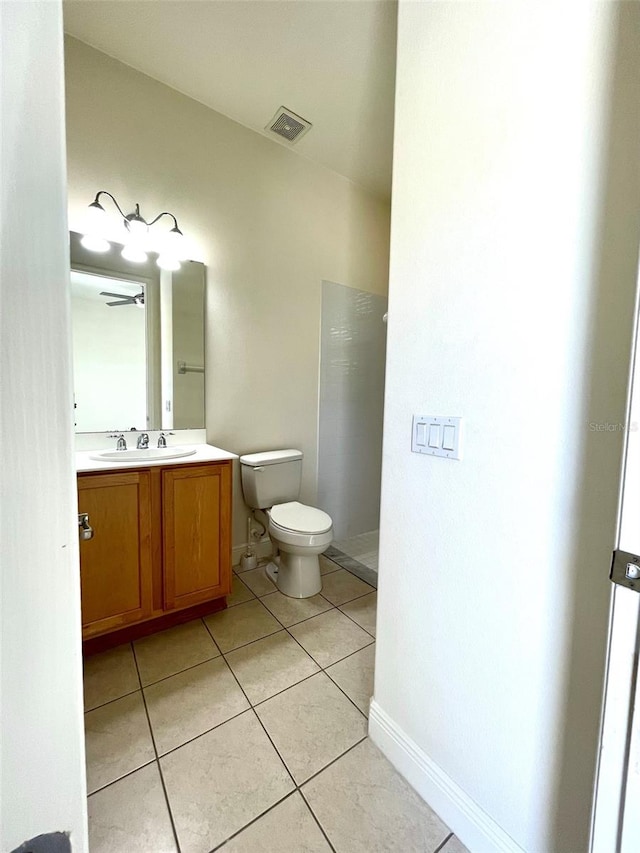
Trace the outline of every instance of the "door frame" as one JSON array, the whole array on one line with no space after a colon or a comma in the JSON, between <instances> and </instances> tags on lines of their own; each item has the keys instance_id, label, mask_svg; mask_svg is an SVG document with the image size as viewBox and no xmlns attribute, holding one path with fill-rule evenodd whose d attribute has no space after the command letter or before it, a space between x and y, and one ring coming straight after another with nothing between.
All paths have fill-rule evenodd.
<instances>
[{"instance_id":1,"label":"door frame","mask_svg":"<svg viewBox=\"0 0 640 853\"><path fill-rule=\"evenodd\" d=\"M640 802L640 760L634 762L634 758L640 759L640 675L638 666L640 647L640 593L617 585L612 587L607 657L590 839L590 853L628 853L640 849L640 813L631 807L633 802ZM616 549L640 554L640 321L640 288L637 284L632 354L629 368L624 445L621 469L616 542Z\"/></svg>"}]
</instances>

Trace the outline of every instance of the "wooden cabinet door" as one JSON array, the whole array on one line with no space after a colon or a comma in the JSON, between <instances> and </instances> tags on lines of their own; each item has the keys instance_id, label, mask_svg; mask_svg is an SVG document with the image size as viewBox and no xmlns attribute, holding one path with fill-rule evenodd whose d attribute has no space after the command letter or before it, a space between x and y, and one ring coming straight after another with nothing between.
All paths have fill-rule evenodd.
<instances>
[{"instance_id":1,"label":"wooden cabinet door","mask_svg":"<svg viewBox=\"0 0 640 853\"><path fill-rule=\"evenodd\" d=\"M149 617L152 612L151 509L149 472L138 471L78 477L79 512L88 512L94 536L91 540L81 541L80 554L83 634L85 638L119 628Z\"/></svg>"},{"instance_id":2,"label":"wooden cabinet door","mask_svg":"<svg viewBox=\"0 0 640 853\"><path fill-rule=\"evenodd\" d=\"M229 594L231 590L231 463L195 465L163 470L163 552L165 609L182 608Z\"/></svg>"}]
</instances>

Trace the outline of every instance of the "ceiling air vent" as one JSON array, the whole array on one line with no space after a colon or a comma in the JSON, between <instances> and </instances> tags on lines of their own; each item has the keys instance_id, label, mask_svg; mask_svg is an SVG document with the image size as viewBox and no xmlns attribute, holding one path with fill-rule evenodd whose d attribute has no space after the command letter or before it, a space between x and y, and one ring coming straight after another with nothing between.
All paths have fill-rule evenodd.
<instances>
[{"instance_id":1,"label":"ceiling air vent","mask_svg":"<svg viewBox=\"0 0 640 853\"><path fill-rule=\"evenodd\" d=\"M278 109L273 118L264 129L276 134L291 143L297 142L312 126L310 122L297 115L287 108L283 106Z\"/></svg>"}]
</instances>

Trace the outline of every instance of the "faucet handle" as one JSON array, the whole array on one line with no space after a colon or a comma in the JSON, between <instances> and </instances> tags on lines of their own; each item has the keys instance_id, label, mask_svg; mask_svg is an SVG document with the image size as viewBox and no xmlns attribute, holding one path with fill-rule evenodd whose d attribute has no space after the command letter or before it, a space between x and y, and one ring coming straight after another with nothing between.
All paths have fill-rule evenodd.
<instances>
[{"instance_id":1,"label":"faucet handle","mask_svg":"<svg viewBox=\"0 0 640 853\"><path fill-rule=\"evenodd\" d=\"M126 441L123 434L119 434L117 438L117 442L116 449L119 451L127 451L127 446Z\"/></svg>"},{"instance_id":2,"label":"faucet handle","mask_svg":"<svg viewBox=\"0 0 640 853\"><path fill-rule=\"evenodd\" d=\"M161 432L158 438L157 447L160 448L166 448L167 446L166 438L166 434L163 432Z\"/></svg>"}]
</instances>

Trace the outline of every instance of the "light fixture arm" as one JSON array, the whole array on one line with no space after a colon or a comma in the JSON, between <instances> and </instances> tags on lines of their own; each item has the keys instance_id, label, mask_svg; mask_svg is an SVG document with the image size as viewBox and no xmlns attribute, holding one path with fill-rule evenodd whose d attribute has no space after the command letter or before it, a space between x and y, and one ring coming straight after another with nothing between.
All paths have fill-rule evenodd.
<instances>
[{"instance_id":1,"label":"light fixture arm","mask_svg":"<svg viewBox=\"0 0 640 853\"><path fill-rule=\"evenodd\" d=\"M148 223L149 227L156 223L160 218L166 215L172 217L174 224L174 230L178 231L178 232L182 233L179 228L178 223L176 218L171 212L165 211L156 216L152 221Z\"/></svg>"},{"instance_id":2,"label":"light fixture arm","mask_svg":"<svg viewBox=\"0 0 640 853\"><path fill-rule=\"evenodd\" d=\"M143 221L149 228L164 216L170 216L173 220L175 230L181 233L176 217L171 213L167 211L162 212L156 216L153 220L148 221L143 218L140 213L140 208L138 203L136 203L134 212L129 214L125 214L114 196L109 191L101 190L96 195L93 204L100 206L100 195L107 195L113 202L120 214L127 223L133 218Z\"/></svg>"},{"instance_id":3,"label":"light fixture arm","mask_svg":"<svg viewBox=\"0 0 640 853\"><path fill-rule=\"evenodd\" d=\"M93 204L101 207L99 199L101 195L107 195L112 200L123 219L126 219L126 214L123 212L114 196L110 192L102 190L97 193L94 200ZM139 208L136 204L136 209L139 214Z\"/></svg>"}]
</instances>

